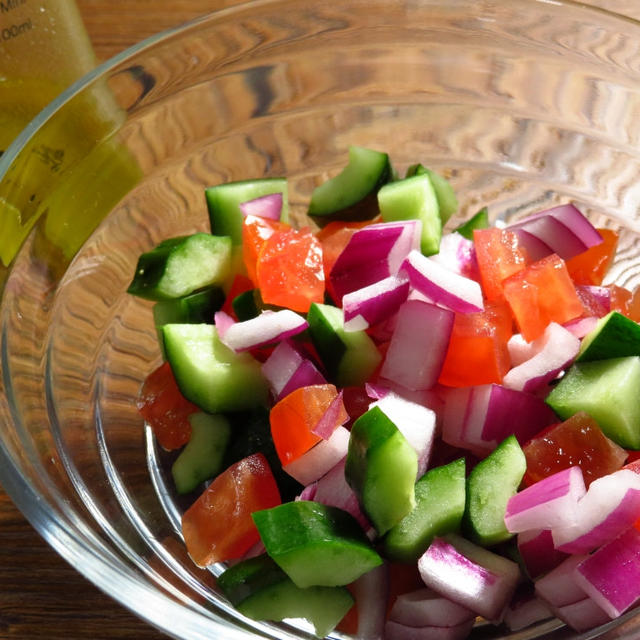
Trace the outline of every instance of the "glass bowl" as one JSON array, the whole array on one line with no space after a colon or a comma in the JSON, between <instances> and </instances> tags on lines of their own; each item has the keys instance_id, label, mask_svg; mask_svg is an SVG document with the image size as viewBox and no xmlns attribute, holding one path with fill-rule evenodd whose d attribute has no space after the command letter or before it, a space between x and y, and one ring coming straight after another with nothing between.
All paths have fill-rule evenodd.
<instances>
[{"instance_id":1,"label":"glass bowl","mask_svg":"<svg viewBox=\"0 0 640 640\"><path fill-rule=\"evenodd\" d=\"M261 176L287 175L294 218L302 220L312 188L344 166L349 144L389 151L399 171L418 161L447 175L460 196L460 211L451 226L487 204L493 220L514 218L571 199L598 225L621 230L620 259L609 279L632 289L640 280L637 258L640 215L640 23L577 3L546 0L350 0L334 3L285 0L260 0L223 10L145 42L96 69L47 108L0 159L0 434L0 482L31 523L63 557L105 592L167 634L182 639L311 637L308 631L285 624L254 623L239 617L216 591L214 573L197 569L185 555L178 524L180 508L164 481L163 461L134 406L142 380L160 361L150 304L125 294L139 254L168 237L208 228L203 187L228 181ZM554 619L510 636L504 629L475 628L472 638L577 638ZM632 613L580 638L638 638L640 622Z\"/></svg>"}]
</instances>

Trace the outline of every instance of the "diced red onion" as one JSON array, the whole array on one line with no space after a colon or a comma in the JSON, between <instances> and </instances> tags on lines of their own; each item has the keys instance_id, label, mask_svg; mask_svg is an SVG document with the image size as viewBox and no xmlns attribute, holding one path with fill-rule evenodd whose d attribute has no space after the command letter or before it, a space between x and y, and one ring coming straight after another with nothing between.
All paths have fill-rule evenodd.
<instances>
[{"instance_id":1,"label":"diced red onion","mask_svg":"<svg viewBox=\"0 0 640 640\"><path fill-rule=\"evenodd\" d=\"M256 198L239 204L239 207L244 217L251 215L258 217L274 220L279 220L281 215L283 204L283 193L273 193Z\"/></svg>"},{"instance_id":2,"label":"diced red onion","mask_svg":"<svg viewBox=\"0 0 640 640\"><path fill-rule=\"evenodd\" d=\"M512 601L507 608L504 615L503 621L510 631L518 631L527 627L533 624L547 619L553 617L553 613L547 603L533 593L528 593L525 595L517 595Z\"/></svg>"},{"instance_id":3,"label":"diced red onion","mask_svg":"<svg viewBox=\"0 0 640 640\"><path fill-rule=\"evenodd\" d=\"M332 435L337 427L343 425L349 420L349 416L346 411L343 401L343 392L341 389L333 400L332 400L327 409L318 422L312 429L312 433L320 437L327 441Z\"/></svg>"},{"instance_id":4,"label":"diced red onion","mask_svg":"<svg viewBox=\"0 0 640 640\"><path fill-rule=\"evenodd\" d=\"M340 461L322 477L317 481L315 490L314 501L331 506L335 506L348 512L355 517L365 531L373 533L373 529L368 519L361 510L358 499L355 493L346 481L344 473L346 458Z\"/></svg>"},{"instance_id":5,"label":"diced red onion","mask_svg":"<svg viewBox=\"0 0 640 640\"><path fill-rule=\"evenodd\" d=\"M503 378L503 386L513 389L534 392L552 380L578 356L581 341L569 331L559 324L552 321L546 328L543 335L536 342L534 348L536 352L534 356L509 370Z\"/></svg>"},{"instance_id":6,"label":"diced red onion","mask_svg":"<svg viewBox=\"0 0 640 640\"><path fill-rule=\"evenodd\" d=\"M291 377L305 359L305 357L298 347L288 340L284 340L277 345L261 367L262 372L270 386L272 393L278 400L282 391Z\"/></svg>"},{"instance_id":7,"label":"diced red onion","mask_svg":"<svg viewBox=\"0 0 640 640\"><path fill-rule=\"evenodd\" d=\"M602 317L608 314L611 310L611 292L609 288L603 286L585 285L577 285L575 288L578 296L585 309L586 314L598 317Z\"/></svg>"},{"instance_id":8,"label":"diced red onion","mask_svg":"<svg viewBox=\"0 0 640 640\"><path fill-rule=\"evenodd\" d=\"M383 640L387 603L389 595L389 569L387 564L383 563L358 578L352 585L353 591L358 607L358 623L355 635L356 640Z\"/></svg>"},{"instance_id":9,"label":"diced red onion","mask_svg":"<svg viewBox=\"0 0 640 640\"><path fill-rule=\"evenodd\" d=\"M553 527L572 525L577 517L578 500L585 495L586 490L581 467L573 466L555 473L531 485L513 496L508 500L504 519L507 530L513 533L521 532L533 529L549 529Z\"/></svg>"},{"instance_id":10,"label":"diced red onion","mask_svg":"<svg viewBox=\"0 0 640 640\"><path fill-rule=\"evenodd\" d=\"M602 242L603 238L597 230L581 212L572 203L555 207L530 216L507 227L520 235L520 230L530 234L549 247L550 253L554 253L566 260L573 257ZM526 247L527 238L523 238Z\"/></svg>"},{"instance_id":11,"label":"diced red onion","mask_svg":"<svg viewBox=\"0 0 640 640\"><path fill-rule=\"evenodd\" d=\"M507 343L507 346L512 367L515 367L530 359L532 357L537 353L537 348L536 341L527 342L520 333L516 333L511 336Z\"/></svg>"},{"instance_id":12,"label":"diced red onion","mask_svg":"<svg viewBox=\"0 0 640 640\"><path fill-rule=\"evenodd\" d=\"M405 437L417 454L418 458L418 469L417 478L421 477L427 469L435 436L436 420L435 412L427 407L405 399L393 392L390 392L380 399L372 403L371 407L378 406Z\"/></svg>"},{"instance_id":13,"label":"diced red onion","mask_svg":"<svg viewBox=\"0 0 640 640\"><path fill-rule=\"evenodd\" d=\"M427 586L444 596L468 608L491 621L499 621L505 609L512 597L520 577L520 570L516 563L468 541L456 534L442 537L436 537L418 561L418 568L423 581Z\"/></svg>"},{"instance_id":14,"label":"diced red onion","mask_svg":"<svg viewBox=\"0 0 640 640\"><path fill-rule=\"evenodd\" d=\"M481 457L486 456L500 442L510 434L514 434L521 445L545 427L557 421L555 414L541 398L527 392L510 389L498 384L489 384L462 388L453 390L447 394L443 418L442 439L449 444L467 449Z\"/></svg>"},{"instance_id":15,"label":"diced red onion","mask_svg":"<svg viewBox=\"0 0 640 640\"><path fill-rule=\"evenodd\" d=\"M578 503L577 519L573 525L552 528L553 539L556 548L567 553L586 553L611 540L638 520L640 512L640 476L629 469L622 469L595 480L591 483L587 492Z\"/></svg>"},{"instance_id":16,"label":"diced red onion","mask_svg":"<svg viewBox=\"0 0 640 640\"><path fill-rule=\"evenodd\" d=\"M431 257L434 260L450 270L468 278L479 281L480 277L474 243L457 232L443 234L440 244L439 252Z\"/></svg>"},{"instance_id":17,"label":"diced red onion","mask_svg":"<svg viewBox=\"0 0 640 640\"><path fill-rule=\"evenodd\" d=\"M340 304L344 295L362 288L396 274L402 262L411 250L419 247L421 230L421 223L416 220L372 224L357 230L351 237L347 245L338 257L329 275L332 287Z\"/></svg>"},{"instance_id":18,"label":"diced red onion","mask_svg":"<svg viewBox=\"0 0 640 640\"><path fill-rule=\"evenodd\" d=\"M422 301L412 300L404 303L397 312L397 322L380 373L381 377L413 390L429 389L435 385L444 362L453 325L454 315L452 311Z\"/></svg>"},{"instance_id":19,"label":"diced red onion","mask_svg":"<svg viewBox=\"0 0 640 640\"><path fill-rule=\"evenodd\" d=\"M575 575L575 571L578 566L587 556L585 555L570 555L557 567L542 577L535 581L535 591L539 597L543 598L551 607L556 608L575 603L583 600L587 592L576 582Z\"/></svg>"},{"instance_id":20,"label":"diced red onion","mask_svg":"<svg viewBox=\"0 0 640 640\"><path fill-rule=\"evenodd\" d=\"M221 339L227 346L237 352L246 350L283 340L304 331L308 326L306 319L292 310L284 309L277 311L264 311L258 316L245 321L235 323L225 331Z\"/></svg>"},{"instance_id":21,"label":"diced red onion","mask_svg":"<svg viewBox=\"0 0 640 640\"><path fill-rule=\"evenodd\" d=\"M435 626L413 627L389 620L385 623L385 640L463 640L468 637L474 625L474 618L456 625L439 627Z\"/></svg>"},{"instance_id":22,"label":"diced red onion","mask_svg":"<svg viewBox=\"0 0 640 640\"><path fill-rule=\"evenodd\" d=\"M307 485L321 478L346 456L350 432L341 426L335 429L329 439L320 441L302 455L291 462L283 466L283 470L303 485ZM316 489L316 501L317 499L317 487Z\"/></svg>"},{"instance_id":23,"label":"diced red onion","mask_svg":"<svg viewBox=\"0 0 640 640\"><path fill-rule=\"evenodd\" d=\"M590 316L591 317L578 318L565 323L563 326L577 338L581 340L596 327L598 321L598 317Z\"/></svg>"},{"instance_id":24,"label":"diced red onion","mask_svg":"<svg viewBox=\"0 0 640 640\"><path fill-rule=\"evenodd\" d=\"M220 310L214 313L214 322L220 339L223 340L226 333L228 329L236 323L236 322L232 316L224 311Z\"/></svg>"},{"instance_id":25,"label":"diced red onion","mask_svg":"<svg viewBox=\"0 0 640 640\"><path fill-rule=\"evenodd\" d=\"M482 311L484 307L481 285L476 281L448 269L438 262L424 255L418 249L410 252L400 267L400 272L407 274L412 287L425 296L431 301L457 312L466 313Z\"/></svg>"},{"instance_id":26,"label":"diced red onion","mask_svg":"<svg viewBox=\"0 0 640 640\"><path fill-rule=\"evenodd\" d=\"M553 253L553 250L544 242L537 237L532 233L522 228L516 230L518 238L518 245L523 248L531 261L537 261Z\"/></svg>"},{"instance_id":27,"label":"diced red onion","mask_svg":"<svg viewBox=\"0 0 640 640\"><path fill-rule=\"evenodd\" d=\"M640 599L640 530L633 526L583 560L576 568L575 579L583 590L612 618L616 618L630 608L637 604Z\"/></svg>"},{"instance_id":28,"label":"diced red onion","mask_svg":"<svg viewBox=\"0 0 640 640\"><path fill-rule=\"evenodd\" d=\"M326 383L326 380L311 360L304 358L286 383L277 399L278 400L284 397L298 388Z\"/></svg>"},{"instance_id":29,"label":"diced red onion","mask_svg":"<svg viewBox=\"0 0 640 640\"><path fill-rule=\"evenodd\" d=\"M531 530L522 532L517 535L517 544L520 556L528 574L533 580L557 567L567 558L566 554L555 549L551 532L548 528L543 530Z\"/></svg>"},{"instance_id":30,"label":"diced red onion","mask_svg":"<svg viewBox=\"0 0 640 640\"><path fill-rule=\"evenodd\" d=\"M429 588L422 588L398 595L389 613L389 619L404 625L413 627L436 626L454 626L475 618L476 614L466 607L446 598Z\"/></svg>"},{"instance_id":31,"label":"diced red onion","mask_svg":"<svg viewBox=\"0 0 640 640\"><path fill-rule=\"evenodd\" d=\"M386 321L396 313L402 303L407 299L410 285L407 276L402 276L393 275L360 289L345 294L342 299L342 305L344 313L344 331L355 331L367 329L371 326Z\"/></svg>"},{"instance_id":32,"label":"diced red onion","mask_svg":"<svg viewBox=\"0 0 640 640\"><path fill-rule=\"evenodd\" d=\"M610 621L610 617L592 598L587 596L580 601L552 609L553 613L566 624L577 632L582 632L587 631Z\"/></svg>"}]
</instances>

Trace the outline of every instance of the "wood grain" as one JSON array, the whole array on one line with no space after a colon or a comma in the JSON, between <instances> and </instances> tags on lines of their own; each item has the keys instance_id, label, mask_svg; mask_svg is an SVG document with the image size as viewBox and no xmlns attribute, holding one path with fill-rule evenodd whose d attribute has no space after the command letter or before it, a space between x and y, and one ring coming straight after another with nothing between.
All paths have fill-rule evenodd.
<instances>
[{"instance_id":1,"label":"wood grain","mask_svg":"<svg viewBox=\"0 0 640 640\"><path fill-rule=\"evenodd\" d=\"M167 637L140 620L94 587L56 554L32 528L0 488L0 638L9 640L113 640L118 639L159 640ZM235 4L234 0L176 0L169 2L154 0L76 0L99 61L105 60L148 36L195 18L219 7ZM589 4L619 11L640 19L640 9L637 0L588 0Z\"/></svg>"}]
</instances>

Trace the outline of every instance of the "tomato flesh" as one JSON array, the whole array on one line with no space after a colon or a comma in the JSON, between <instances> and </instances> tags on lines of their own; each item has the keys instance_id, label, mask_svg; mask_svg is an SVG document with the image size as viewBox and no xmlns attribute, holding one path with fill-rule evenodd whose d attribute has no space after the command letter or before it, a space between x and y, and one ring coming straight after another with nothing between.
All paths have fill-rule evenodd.
<instances>
[{"instance_id":1,"label":"tomato flesh","mask_svg":"<svg viewBox=\"0 0 640 640\"><path fill-rule=\"evenodd\" d=\"M258 453L247 457L232 465L216 477L210 485L184 514L182 520L182 529L188 552L197 565L203 567L213 563L242 557L260 538L251 515L255 511L274 507L281 503L279 491L272 472L266 459L263 454Z\"/></svg>"},{"instance_id":2,"label":"tomato flesh","mask_svg":"<svg viewBox=\"0 0 640 640\"><path fill-rule=\"evenodd\" d=\"M618 235L614 230L601 228L597 230L603 238L603 242L594 246L566 261L568 271L572 279L575 284L590 285L600 285L613 261L618 243Z\"/></svg>"},{"instance_id":3,"label":"tomato flesh","mask_svg":"<svg viewBox=\"0 0 640 640\"><path fill-rule=\"evenodd\" d=\"M189 441L191 434L191 426L188 419L189 415L200 410L197 406L186 399L182 394L177 385L169 363L165 362L155 370L146 378L137 401L137 409L151 428L160 446L166 450L174 450L180 448Z\"/></svg>"},{"instance_id":4,"label":"tomato flesh","mask_svg":"<svg viewBox=\"0 0 640 640\"><path fill-rule=\"evenodd\" d=\"M596 421L583 411L562 422L551 426L525 444L523 448L527 462L527 469L524 479L525 484L530 485L570 466L580 466L587 486L594 480L621 468L627 457L627 452L604 435Z\"/></svg>"}]
</instances>

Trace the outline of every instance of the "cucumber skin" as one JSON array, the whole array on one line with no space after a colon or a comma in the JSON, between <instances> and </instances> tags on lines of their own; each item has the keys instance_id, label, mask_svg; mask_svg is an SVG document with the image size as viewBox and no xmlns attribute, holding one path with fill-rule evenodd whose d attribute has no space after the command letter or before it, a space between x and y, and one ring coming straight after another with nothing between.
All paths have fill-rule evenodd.
<instances>
[{"instance_id":1,"label":"cucumber skin","mask_svg":"<svg viewBox=\"0 0 640 640\"><path fill-rule=\"evenodd\" d=\"M186 398L208 413L217 413L247 409L266 404L268 397L268 387L260 368L260 364L248 353L235 353L220 341L215 326L207 324L170 324L163 327L163 339L168 359L180 390Z\"/></svg>"},{"instance_id":2,"label":"cucumber skin","mask_svg":"<svg viewBox=\"0 0 640 640\"><path fill-rule=\"evenodd\" d=\"M467 239L473 241L473 231L476 229L485 229L489 227L488 208L484 207L465 222L453 230Z\"/></svg>"},{"instance_id":3,"label":"cucumber skin","mask_svg":"<svg viewBox=\"0 0 640 640\"><path fill-rule=\"evenodd\" d=\"M427 548L435 536L459 532L465 508L466 496L465 459L461 458L446 465L435 467L427 471L418 481L415 488L416 500L416 507L385 535L384 546L386 553L391 559L407 563L415 562Z\"/></svg>"},{"instance_id":4,"label":"cucumber skin","mask_svg":"<svg viewBox=\"0 0 640 640\"><path fill-rule=\"evenodd\" d=\"M613 311L599 320L595 328L583 338L576 362L580 362L609 359L631 356L640 356L640 325L617 311Z\"/></svg>"},{"instance_id":5,"label":"cucumber skin","mask_svg":"<svg viewBox=\"0 0 640 640\"><path fill-rule=\"evenodd\" d=\"M349 163L337 176L323 183L312 192L307 214L321 227L334 220L347 221L362 221L374 218L378 213L377 191L392 179L393 173L388 154L352 145L349 149ZM369 161L373 158L375 166L362 167L362 156L370 156L365 160ZM352 183L345 186L346 181ZM357 180L361 184L354 184Z\"/></svg>"},{"instance_id":6,"label":"cucumber skin","mask_svg":"<svg viewBox=\"0 0 640 640\"><path fill-rule=\"evenodd\" d=\"M230 236L233 245L242 245L242 232L243 216L239 206L243 202L274 193L283 193L283 205L280 220L288 223L288 184L286 178L280 177L272 178L261 178L253 180L241 180L205 188L205 197L209 214L210 226L212 234Z\"/></svg>"},{"instance_id":7,"label":"cucumber skin","mask_svg":"<svg viewBox=\"0 0 640 640\"><path fill-rule=\"evenodd\" d=\"M514 535L507 531L504 521L507 502L517 492L526 471L526 458L515 436L508 436L485 458L472 469L467 480L467 493L465 511L462 524L462 528L469 540L483 547L492 546L511 539Z\"/></svg>"},{"instance_id":8,"label":"cucumber skin","mask_svg":"<svg viewBox=\"0 0 640 640\"><path fill-rule=\"evenodd\" d=\"M252 516L268 555L276 562L298 587L325 586L329 587L346 585L382 563L381 557L377 554L355 518L342 509L306 500L296 500L268 509L255 512Z\"/></svg>"},{"instance_id":9,"label":"cucumber skin","mask_svg":"<svg viewBox=\"0 0 640 640\"><path fill-rule=\"evenodd\" d=\"M231 239L225 236L217 236L205 233L196 233L189 236L181 236L168 239L162 242L150 251L144 253L139 257L133 279L126 292L141 298L156 301L181 298L202 288L214 285L221 285L229 275L231 264ZM188 273L193 264L202 273L197 275ZM206 262L206 269L202 266Z\"/></svg>"},{"instance_id":10,"label":"cucumber skin","mask_svg":"<svg viewBox=\"0 0 640 640\"><path fill-rule=\"evenodd\" d=\"M406 177L411 177L416 175L427 174L431 181L437 199L440 219L443 226L447 223L451 216L457 212L459 204L455 192L448 181L444 177L432 170L423 166L422 164L413 164L407 170Z\"/></svg>"},{"instance_id":11,"label":"cucumber skin","mask_svg":"<svg viewBox=\"0 0 640 640\"><path fill-rule=\"evenodd\" d=\"M240 613L254 620L267 620L280 621L287 618L304 618L313 624L317 637L324 637L330 633L353 605L354 599L346 587L312 587L304 589L297 587L275 562L264 553L260 556L242 561L227 569L218 579L218 585L223 593Z\"/></svg>"},{"instance_id":12,"label":"cucumber skin","mask_svg":"<svg viewBox=\"0 0 640 640\"><path fill-rule=\"evenodd\" d=\"M338 387L355 386L360 386L368 380L380 362L382 357L375 344L365 331L345 332L343 326L343 313L341 309L331 305L312 303L307 316L311 339L331 379Z\"/></svg>"},{"instance_id":13,"label":"cucumber skin","mask_svg":"<svg viewBox=\"0 0 640 640\"><path fill-rule=\"evenodd\" d=\"M596 421L605 435L622 447L635 450L640 449L640 405L637 400L640 395L640 356L625 357L574 363L547 397L546 402L563 421L580 411L585 411Z\"/></svg>"},{"instance_id":14,"label":"cucumber skin","mask_svg":"<svg viewBox=\"0 0 640 640\"><path fill-rule=\"evenodd\" d=\"M358 418L352 427L345 467L345 478L358 497L363 509L380 535L384 534L415 508L415 484L418 466L417 454L400 431L379 407L374 407Z\"/></svg>"},{"instance_id":15,"label":"cucumber skin","mask_svg":"<svg viewBox=\"0 0 640 640\"><path fill-rule=\"evenodd\" d=\"M215 476L222 470L223 460L230 437L230 427L229 422L223 415L213 415L202 413L194 413L189 418L192 428L192 436L173 464L171 470L176 491L180 494L185 494L194 490L203 482Z\"/></svg>"}]
</instances>

